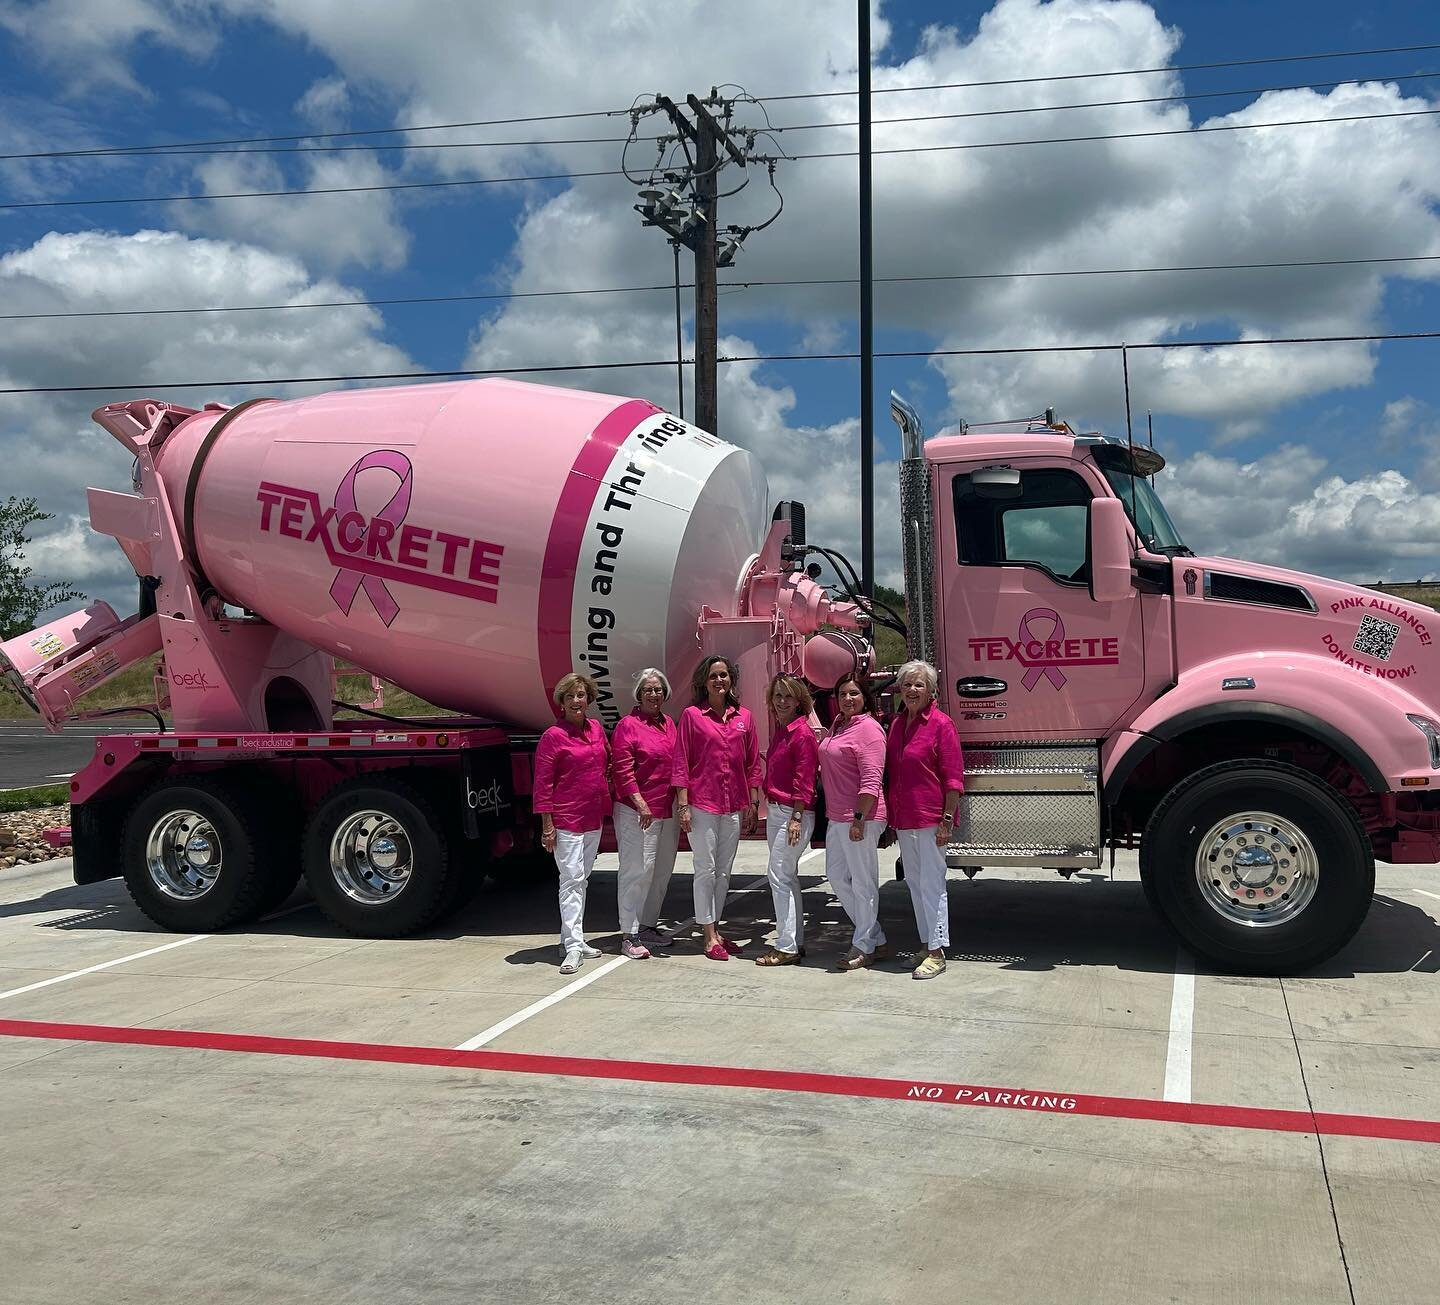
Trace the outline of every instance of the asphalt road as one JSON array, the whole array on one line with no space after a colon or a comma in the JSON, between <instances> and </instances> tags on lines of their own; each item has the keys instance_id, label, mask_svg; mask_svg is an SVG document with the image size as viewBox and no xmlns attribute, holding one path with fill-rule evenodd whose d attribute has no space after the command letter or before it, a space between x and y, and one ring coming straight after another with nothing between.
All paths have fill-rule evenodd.
<instances>
[{"instance_id":1,"label":"asphalt road","mask_svg":"<svg viewBox=\"0 0 1440 1305\"><path fill-rule=\"evenodd\" d=\"M124 733L145 726L143 721L107 726L70 727L57 735L48 735L37 717L30 720L0 721L0 790L46 785L60 782L88 763L93 755L96 737L103 734Z\"/></svg>"}]
</instances>

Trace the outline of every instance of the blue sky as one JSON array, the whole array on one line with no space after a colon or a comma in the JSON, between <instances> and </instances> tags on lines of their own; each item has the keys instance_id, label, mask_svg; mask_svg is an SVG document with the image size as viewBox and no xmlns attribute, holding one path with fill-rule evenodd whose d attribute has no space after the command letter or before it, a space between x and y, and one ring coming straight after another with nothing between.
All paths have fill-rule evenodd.
<instances>
[{"instance_id":1,"label":"blue sky","mask_svg":"<svg viewBox=\"0 0 1440 1305\"><path fill-rule=\"evenodd\" d=\"M1440 123L1416 112L1434 104L1440 50L1007 87L877 95L875 117L1045 106L1051 112L876 128L876 147L1191 128L1209 121L1411 113L1370 122L1081 144L885 156L876 160L876 274L902 276L1440 254ZM611 108L645 93L740 83L757 96L854 87L853 5L822 0L713 6L643 0L603 7L556 0L524 7L329 0L0 1L0 143L8 153L372 128ZM48 312L389 298L669 282L670 250L629 211L634 188L619 178L336 196L0 210L0 312ZM1135 409L1154 408L1158 442L1175 465L1160 486L1197 547L1364 579L1440 573L1440 341L1132 355ZM1 493L33 493L59 516L31 553L36 566L127 604L131 584L114 547L83 529L83 484L124 482L124 460L87 426L91 406L145 391L184 402L233 401L257 390L163 393L151 382L669 358L674 350L671 298L666 293L184 317L0 321L0 386L119 385L115 395L0 396ZM1436 264L879 286L877 350L1436 330ZM1169 3L1009 0L997 5L877 5L875 87L1021 78L1440 42L1440 27L1424 4ZM614 168L618 144L491 149L0 162L0 203L445 180ZM762 456L778 494L806 489L816 527L854 548L856 365L806 362L722 368L721 432ZM1077 423L1123 428L1119 366L1112 354L880 362L876 375L882 462L896 455L882 399L892 385L916 401L929 425L1021 415L1053 403ZM765 279L855 274L854 159L783 161L784 216L749 242L733 275ZM720 328L732 353L832 352L855 348L855 288L757 287L723 294ZM624 135L625 119L586 118L454 132L430 141ZM554 378L674 402L671 369ZM767 103L774 123L848 122L853 99ZM892 467L879 470L882 572L895 575ZM1221 91L1234 97L1054 111L1075 102ZM854 145L844 126L781 137L790 152ZM772 210L760 181L728 206L722 220L757 221Z\"/></svg>"}]
</instances>

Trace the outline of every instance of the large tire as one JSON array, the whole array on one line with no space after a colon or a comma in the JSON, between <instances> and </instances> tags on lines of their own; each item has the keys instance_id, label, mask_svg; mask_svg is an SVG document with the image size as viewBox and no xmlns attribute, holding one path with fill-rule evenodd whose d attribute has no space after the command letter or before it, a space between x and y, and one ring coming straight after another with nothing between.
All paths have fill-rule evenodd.
<instances>
[{"instance_id":1,"label":"large tire","mask_svg":"<svg viewBox=\"0 0 1440 1305\"><path fill-rule=\"evenodd\" d=\"M1152 904L1190 950L1222 969L1249 974L1284 975L1310 969L1335 953L1351 939L1367 914L1374 890L1374 856L1356 810L1333 790L1299 767L1261 759L1245 759L1215 764L1178 783L1159 803L1146 826L1140 849L1141 876Z\"/></svg>"},{"instance_id":2,"label":"large tire","mask_svg":"<svg viewBox=\"0 0 1440 1305\"><path fill-rule=\"evenodd\" d=\"M307 827L304 844L304 874L316 902L329 918L349 932L363 937L388 938L404 936L426 928L455 902L455 873L446 826L427 796L413 783L388 773L353 778L337 786L313 813Z\"/></svg>"},{"instance_id":3,"label":"large tire","mask_svg":"<svg viewBox=\"0 0 1440 1305\"><path fill-rule=\"evenodd\" d=\"M257 915L273 882L271 868L278 860L275 835L265 823L260 801L242 787L217 775L162 781L143 796L129 815L122 836L122 872L133 901L146 916L166 929L185 932L214 932Z\"/></svg>"}]
</instances>

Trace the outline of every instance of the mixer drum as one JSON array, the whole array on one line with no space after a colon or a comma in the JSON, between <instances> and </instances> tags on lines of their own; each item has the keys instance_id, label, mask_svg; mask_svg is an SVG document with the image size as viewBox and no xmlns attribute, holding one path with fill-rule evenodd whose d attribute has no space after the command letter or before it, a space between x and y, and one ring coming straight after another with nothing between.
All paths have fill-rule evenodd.
<instances>
[{"instance_id":1,"label":"mixer drum","mask_svg":"<svg viewBox=\"0 0 1440 1305\"><path fill-rule=\"evenodd\" d=\"M766 480L752 455L639 400L490 379L449 384L352 390L201 412L180 425L158 452L157 466L204 577L224 600L446 708L540 729L555 720L549 691L572 668L593 675L601 687L599 714L610 725L631 708L630 680L642 666L660 665L678 685L687 681L698 654L696 624L702 605L733 613L738 584L767 527Z\"/></svg>"}]
</instances>

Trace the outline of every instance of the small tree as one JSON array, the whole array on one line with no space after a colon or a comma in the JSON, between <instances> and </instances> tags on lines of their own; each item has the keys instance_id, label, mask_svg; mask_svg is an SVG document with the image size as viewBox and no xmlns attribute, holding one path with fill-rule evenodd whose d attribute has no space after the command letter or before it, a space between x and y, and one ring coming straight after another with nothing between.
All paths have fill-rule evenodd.
<instances>
[{"instance_id":1,"label":"small tree","mask_svg":"<svg viewBox=\"0 0 1440 1305\"><path fill-rule=\"evenodd\" d=\"M53 519L54 514L39 512L35 498L18 498L12 496L0 505L0 639L11 638L32 628L39 613L54 605L86 596L67 581L41 583L29 581L32 570L25 562L25 550L29 528L37 523Z\"/></svg>"}]
</instances>

